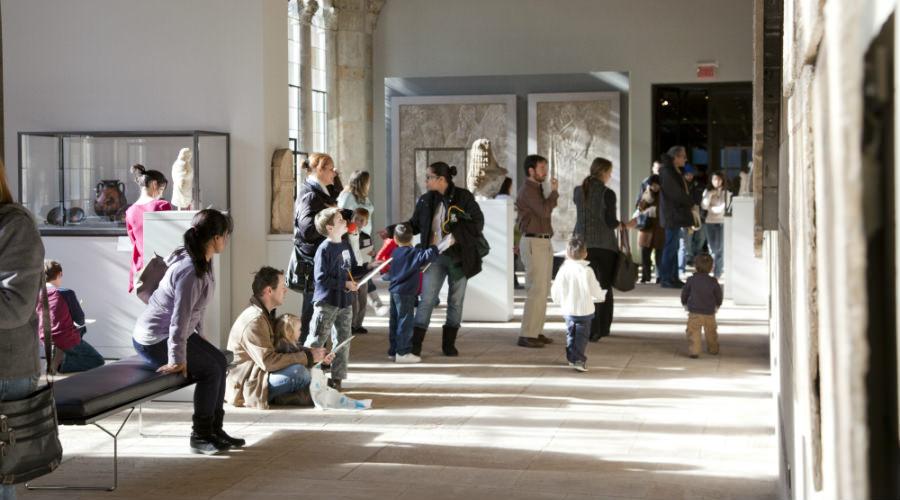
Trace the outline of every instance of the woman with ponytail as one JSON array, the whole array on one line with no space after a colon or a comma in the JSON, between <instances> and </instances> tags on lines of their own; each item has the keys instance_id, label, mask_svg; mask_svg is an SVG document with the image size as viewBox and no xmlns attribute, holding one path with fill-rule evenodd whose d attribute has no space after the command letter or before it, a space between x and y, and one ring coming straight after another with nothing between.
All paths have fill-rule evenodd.
<instances>
[{"instance_id":1,"label":"woman with ponytail","mask_svg":"<svg viewBox=\"0 0 900 500\"><path fill-rule=\"evenodd\" d=\"M132 261L129 276L129 294L134 290L134 276L144 267L143 252L143 218L145 212L165 211L172 210L173 206L168 201L160 199L167 186L167 179L162 172L155 170L147 170L142 164L137 164L132 167L132 172L141 192L140 198L126 210L125 220L127 233L132 244Z\"/></svg>"},{"instance_id":2,"label":"woman with ponytail","mask_svg":"<svg viewBox=\"0 0 900 500\"><path fill-rule=\"evenodd\" d=\"M302 167L307 175L305 181L300 185L294 209L294 249L285 275L288 287L303 294L301 310L301 345L309 335L309 327L313 312L312 298L313 292L313 262L317 248L326 238L315 228L315 216L326 208L338 206L335 195L339 192L334 185L337 178L337 174L332 157L323 153L313 153L303 162ZM344 218L350 221L352 213Z\"/></svg>"},{"instance_id":3,"label":"woman with ponytail","mask_svg":"<svg viewBox=\"0 0 900 500\"><path fill-rule=\"evenodd\" d=\"M197 213L192 220L192 226L183 235L184 246L176 250L167 261L169 267L143 313L139 317L133 333L133 344L137 352L160 373L180 374L195 382L193 428L190 440L191 451L195 453L214 454L232 447L242 447L245 440L230 437L223 429L225 388L227 362L223 353L202 337L202 320L206 307L214 294L215 282L211 265L213 256L223 251L233 228L231 217L213 209L206 209Z\"/></svg>"},{"instance_id":4,"label":"woman with ponytail","mask_svg":"<svg viewBox=\"0 0 900 500\"><path fill-rule=\"evenodd\" d=\"M588 251L587 260L602 288L606 290L605 300L595 304L595 310L589 339L594 342L609 335L613 316L613 293L612 286L618 258L618 236L615 230L626 226L617 219L617 198L615 192L606 186L612 177L613 163L605 158L597 157L592 162L588 176L574 190L574 203L576 207L576 221L574 232L584 241ZM630 228L637 222L629 222Z\"/></svg>"},{"instance_id":5,"label":"woman with ponytail","mask_svg":"<svg viewBox=\"0 0 900 500\"><path fill-rule=\"evenodd\" d=\"M462 312L467 280L479 272L481 268L481 253L478 246L483 239L484 216L472 193L465 189L455 186L452 179L457 173L457 168L442 162L436 162L428 166L425 179L427 191L418 199L413 215L407 223L412 229L414 234L420 234L420 246L425 248L438 242L451 233L458 243L432 263L424 273L420 300L415 315L412 343L412 353L419 357L439 292L446 278L449 288L446 318L442 334L442 351L447 356L459 356L455 344L462 317Z\"/></svg>"}]
</instances>

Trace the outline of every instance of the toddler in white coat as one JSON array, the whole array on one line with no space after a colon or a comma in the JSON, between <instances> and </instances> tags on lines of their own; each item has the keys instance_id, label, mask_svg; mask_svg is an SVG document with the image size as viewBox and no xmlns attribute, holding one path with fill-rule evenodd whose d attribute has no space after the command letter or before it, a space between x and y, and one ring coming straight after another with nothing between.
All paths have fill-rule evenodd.
<instances>
[{"instance_id":1,"label":"toddler in white coat","mask_svg":"<svg viewBox=\"0 0 900 500\"><path fill-rule=\"evenodd\" d=\"M587 260L587 249L583 241L573 237L567 244L566 259L559 270L551 288L551 296L554 302L560 305L566 322L567 330L566 356L570 366L581 372L587 372L585 351L588 343L595 308L594 304L605 300L606 291L602 289Z\"/></svg>"}]
</instances>

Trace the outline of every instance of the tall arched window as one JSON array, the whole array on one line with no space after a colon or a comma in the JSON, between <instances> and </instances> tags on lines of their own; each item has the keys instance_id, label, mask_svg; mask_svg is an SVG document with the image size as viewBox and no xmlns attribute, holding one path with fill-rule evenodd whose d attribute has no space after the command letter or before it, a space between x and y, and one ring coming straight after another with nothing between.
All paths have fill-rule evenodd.
<instances>
[{"instance_id":1,"label":"tall arched window","mask_svg":"<svg viewBox=\"0 0 900 500\"><path fill-rule=\"evenodd\" d=\"M303 0L289 0L288 5L288 54L289 76L288 81L289 103L289 140L294 151L303 150L307 152L327 152L329 147L328 132L328 115L327 38L323 14L324 9L318 8L317 2L308 3Z\"/></svg>"}]
</instances>

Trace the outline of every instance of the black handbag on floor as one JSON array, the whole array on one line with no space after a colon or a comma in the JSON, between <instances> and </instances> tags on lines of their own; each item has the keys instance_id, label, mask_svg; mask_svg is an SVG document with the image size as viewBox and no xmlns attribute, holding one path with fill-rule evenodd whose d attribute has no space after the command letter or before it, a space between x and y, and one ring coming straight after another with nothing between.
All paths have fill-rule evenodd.
<instances>
[{"instance_id":1,"label":"black handbag on floor","mask_svg":"<svg viewBox=\"0 0 900 500\"><path fill-rule=\"evenodd\" d=\"M6 485L22 483L52 472L61 463L62 449L58 436L57 417L50 375L55 372L56 365L51 348L53 343L50 325L49 308L46 289L42 282L41 290L43 331L47 371L47 385L22 399L0 401L0 483Z\"/></svg>"},{"instance_id":2,"label":"black handbag on floor","mask_svg":"<svg viewBox=\"0 0 900 500\"><path fill-rule=\"evenodd\" d=\"M619 248L615 276L613 282L613 287L618 290L624 292L633 290L638 276L638 266L633 262L631 252L627 229L620 228L618 231Z\"/></svg>"}]
</instances>

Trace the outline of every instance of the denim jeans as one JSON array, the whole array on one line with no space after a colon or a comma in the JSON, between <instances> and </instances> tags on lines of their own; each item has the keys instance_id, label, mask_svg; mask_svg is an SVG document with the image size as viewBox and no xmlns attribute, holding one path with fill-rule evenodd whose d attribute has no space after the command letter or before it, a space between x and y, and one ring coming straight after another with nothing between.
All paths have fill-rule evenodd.
<instances>
[{"instance_id":1,"label":"denim jeans","mask_svg":"<svg viewBox=\"0 0 900 500\"><path fill-rule=\"evenodd\" d=\"M95 348L85 341L82 340L72 348L67 350L63 350L65 354L64 360L60 368L60 373L83 372L101 366L105 364L104 358Z\"/></svg>"},{"instance_id":2,"label":"denim jeans","mask_svg":"<svg viewBox=\"0 0 900 500\"><path fill-rule=\"evenodd\" d=\"M311 381L311 376L307 368L300 364L292 364L282 369L268 373L268 399L270 402L276 397L285 394L294 393L308 387Z\"/></svg>"},{"instance_id":3,"label":"denim jeans","mask_svg":"<svg viewBox=\"0 0 900 500\"><path fill-rule=\"evenodd\" d=\"M678 253L681 228L666 228L665 233L665 242L661 261L658 265L661 284L672 284L676 282L678 277Z\"/></svg>"},{"instance_id":4,"label":"denim jeans","mask_svg":"<svg viewBox=\"0 0 900 500\"><path fill-rule=\"evenodd\" d=\"M414 327L425 329L429 327L431 316L443 282L447 278L449 290L445 326L452 328L459 328L461 322L467 279L463 276L456 278L451 277L449 271L451 260L442 254L436 261L432 262L424 274L420 302L416 310Z\"/></svg>"},{"instance_id":5,"label":"denim jeans","mask_svg":"<svg viewBox=\"0 0 900 500\"><path fill-rule=\"evenodd\" d=\"M330 333L333 347L351 337L352 306L340 308L326 303L320 302L314 306L314 310L310 325L310 333L304 345L308 347L324 347ZM331 369L331 378L338 380L346 379L350 348L348 344L336 353Z\"/></svg>"},{"instance_id":6,"label":"denim jeans","mask_svg":"<svg viewBox=\"0 0 900 500\"><path fill-rule=\"evenodd\" d=\"M223 410L223 404L225 393L227 360L222 352L198 334L192 334L187 338L186 353L186 359L188 374L188 378L196 383L194 391L194 416L205 418L214 416L217 411ZM168 363L168 340L164 340L155 344L147 346L138 343L133 340L133 344L137 352L150 366L157 368Z\"/></svg>"},{"instance_id":7,"label":"denim jeans","mask_svg":"<svg viewBox=\"0 0 900 500\"><path fill-rule=\"evenodd\" d=\"M25 377L0 379L0 401L20 399L32 393L37 389L39 377L39 375ZM16 485L0 485L0 500L15 500L16 496Z\"/></svg>"},{"instance_id":8,"label":"denim jeans","mask_svg":"<svg viewBox=\"0 0 900 500\"><path fill-rule=\"evenodd\" d=\"M707 235L709 244L710 252L714 258L714 275L717 279L720 278L724 270L724 224L718 223L706 224Z\"/></svg>"},{"instance_id":9,"label":"denim jeans","mask_svg":"<svg viewBox=\"0 0 900 500\"><path fill-rule=\"evenodd\" d=\"M411 343L415 313L415 306L416 296L391 293L390 298L389 341L389 356L402 355L410 354L412 346Z\"/></svg>"},{"instance_id":10,"label":"denim jeans","mask_svg":"<svg viewBox=\"0 0 900 500\"><path fill-rule=\"evenodd\" d=\"M594 314L580 316L564 316L567 330L566 347L566 358L570 363L581 362L586 362L587 359L585 353L588 341L590 335L591 325Z\"/></svg>"}]
</instances>

